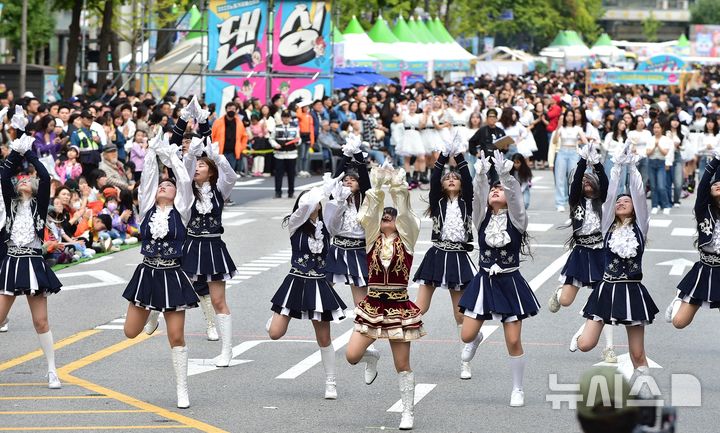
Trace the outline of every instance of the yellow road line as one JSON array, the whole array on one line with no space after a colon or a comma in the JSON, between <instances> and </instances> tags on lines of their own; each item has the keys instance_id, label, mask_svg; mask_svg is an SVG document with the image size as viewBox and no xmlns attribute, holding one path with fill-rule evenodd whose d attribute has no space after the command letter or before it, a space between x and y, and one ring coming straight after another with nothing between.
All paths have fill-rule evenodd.
<instances>
[{"instance_id":1,"label":"yellow road line","mask_svg":"<svg viewBox=\"0 0 720 433\"><path fill-rule=\"evenodd\" d=\"M0 372L11 368L37 358L43 356L43 352L39 349L16 358L0 363ZM59 349L75 343L99 332L99 330L84 330L59 341L54 344L54 348L57 350Z\"/></svg>"},{"instance_id":2,"label":"yellow road line","mask_svg":"<svg viewBox=\"0 0 720 433\"><path fill-rule=\"evenodd\" d=\"M103 395L94 396L96 395L78 395L76 396L20 396L0 397L0 400L52 400L59 399L57 400L66 399L105 399L110 397Z\"/></svg>"},{"instance_id":3,"label":"yellow road line","mask_svg":"<svg viewBox=\"0 0 720 433\"><path fill-rule=\"evenodd\" d=\"M54 414L98 414L121 413L145 413L146 411L138 409L125 409L121 410L48 410L26 411L0 411L0 415L31 415Z\"/></svg>"},{"instance_id":4,"label":"yellow road line","mask_svg":"<svg viewBox=\"0 0 720 433\"><path fill-rule=\"evenodd\" d=\"M58 370L58 375L61 380L73 383L95 393L100 394L119 401L126 404L178 422L190 428L194 428L204 432L215 433L229 433L223 430L195 419L187 417L155 405L151 404L102 386L71 375L70 373L110 356L153 337L146 334L142 333L134 339L128 339L68 364Z\"/></svg>"},{"instance_id":5,"label":"yellow road line","mask_svg":"<svg viewBox=\"0 0 720 433\"><path fill-rule=\"evenodd\" d=\"M69 426L47 427L18 427L0 428L0 431L68 431L91 430L137 430L148 429L152 430L157 429L180 429L193 428L185 425L139 425L135 426L131 425L123 425L125 426L116 425L106 426L101 425L97 426Z\"/></svg>"}]
</instances>

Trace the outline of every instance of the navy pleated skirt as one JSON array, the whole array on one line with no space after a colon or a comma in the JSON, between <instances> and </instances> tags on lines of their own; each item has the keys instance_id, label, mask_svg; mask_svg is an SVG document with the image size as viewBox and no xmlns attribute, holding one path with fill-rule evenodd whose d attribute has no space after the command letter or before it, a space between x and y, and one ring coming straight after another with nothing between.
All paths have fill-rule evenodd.
<instances>
[{"instance_id":1,"label":"navy pleated skirt","mask_svg":"<svg viewBox=\"0 0 720 433\"><path fill-rule=\"evenodd\" d=\"M477 272L477 268L470 258L468 251L446 251L432 246L426 253L414 276L413 281L432 286L453 290L462 290L473 278Z\"/></svg>"},{"instance_id":2,"label":"navy pleated skirt","mask_svg":"<svg viewBox=\"0 0 720 433\"><path fill-rule=\"evenodd\" d=\"M328 281L335 283L353 284L357 287L363 287L367 286L368 273L367 256L363 240L363 246L359 248L345 248L334 245L330 245L328 251L324 270L326 274Z\"/></svg>"},{"instance_id":3,"label":"navy pleated skirt","mask_svg":"<svg viewBox=\"0 0 720 433\"><path fill-rule=\"evenodd\" d=\"M603 322L606 324L631 326L651 324L655 316L659 311L651 296L643 284L638 281L623 281L615 282L601 281L593 284L593 290L584 307L581 314L586 318Z\"/></svg>"},{"instance_id":4,"label":"navy pleated skirt","mask_svg":"<svg viewBox=\"0 0 720 433\"><path fill-rule=\"evenodd\" d=\"M193 287L198 296L202 297L203 296L207 296L210 294L209 291L209 286L207 282L208 281L194 281L193 283Z\"/></svg>"},{"instance_id":5,"label":"navy pleated skirt","mask_svg":"<svg viewBox=\"0 0 720 433\"><path fill-rule=\"evenodd\" d=\"M62 286L58 278L44 260L41 249L12 247L8 249L7 255L2 258L0 273L0 294L12 296L28 295L35 296L46 296L59 292Z\"/></svg>"},{"instance_id":6,"label":"navy pleated skirt","mask_svg":"<svg viewBox=\"0 0 720 433\"><path fill-rule=\"evenodd\" d=\"M503 322L510 322L524 319L536 315L540 309L540 305L534 293L519 271L491 275L482 268L466 287L459 303L460 312L469 317L480 320L499 320Z\"/></svg>"},{"instance_id":7,"label":"navy pleated skirt","mask_svg":"<svg viewBox=\"0 0 720 433\"><path fill-rule=\"evenodd\" d=\"M183 249L182 269L194 280L205 281L226 281L232 279L237 273L237 269L229 253L225 244L220 237L195 237L188 234Z\"/></svg>"},{"instance_id":8,"label":"navy pleated skirt","mask_svg":"<svg viewBox=\"0 0 720 433\"><path fill-rule=\"evenodd\" d=\"M602 248L598 249L593 249L576 245L571 252L566 263L561 271L561 281L565 284L571 284L577 287L585 287L592 288L592 283L602 280L604 273L604 251Z\"/></svg>"},{"instance_id":9,"label":"navy pleated skirt","mask_svg":"<svg viewBox=\"0 0 720 433\"><path fill-rule=\"evenodd\" d=\"M679 297L688 303L695 305L702 305L711 308L720 308L720 267L710 266L698 260L691 269L680 282L677 287L680 292Z\"/></svg>"},{"instance_id":10,"label":"navy pleated skirt","mask_svg":"<svg viewBox=\"0 0 720 433\"><path fill-rule=\"evenodd\" d=\"M329 321L345 319L344 310L348 308L327 280L325 274L318 274L311 276L292 269L271 300L271 310L279 314L298 319L307 319L319 321Z\"/></svg>"},{"instance_id":11,"label":"navy pleated skirt","mask_svg":"<svg viewBox=\"0 0 720 433\"><path fill-rule=\"evenodd\" d=\"M179 260L175 259L166 260L162 259L145 258L137 267L123 294L125 299L137 306L148 310L167 311L175 311L193 308L198 306L199 299L193 287L192 282L180 265Z\"/></svg>"}]
</instances>

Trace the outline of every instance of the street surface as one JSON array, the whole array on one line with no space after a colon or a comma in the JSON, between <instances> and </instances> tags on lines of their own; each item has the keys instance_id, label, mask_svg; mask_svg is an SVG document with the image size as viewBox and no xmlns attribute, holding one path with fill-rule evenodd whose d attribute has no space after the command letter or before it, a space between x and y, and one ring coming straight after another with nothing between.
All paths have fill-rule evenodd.
<instances>
[{"instance_id":1,"label":"street surface","mask_svg":"<svg viewBox=\"0 0 720 433\"><path fill-rule=\"evenodd\" d=\"M220 343L205 340L205 323L199 308L187 313L186 340L192 360L189 379L191 407L186 410L177 409L170 352L162 323L155 335L126 340L122 328L127 303L120 295L140 259L139 247L58 272L65 288L49 299L50 321L57 345L56 358L63 390L47 390L44 363L25 300L19 298L10 314L10 332L0 335L0 431L173 431L284 432L358 432L396 429L400 419L398 383L387 342L380 342L379 376L371 387L363 383L363 365L349 366L343 356L352 328L352 319L331 325L337 356L338 400L323 400L324 374L310 323L292 320L286 339L270 342L263 328L270 313L270 299L289 269L290 247L286 230L280 224L294 203L286 198L273 199L273 178L240 179L233 194L234 206L226 209L224 238L241 274L227 286L228 302L233 315L235 365L224 369L214 368L212 358L220 352ZM601 347L589 353L569 353L568 342L583 320L578 314L589 292L581 291L574 305L553 315L547 311L547 299L558 284L558 274L565 260L563 244L571 232L563 227L569 214L555 212L552 173L540 170L535 172L529 221L533 255L520 268L544 307L539 315L523 322L523 344L528 361L525 376L525 408L510 408L511 374L501 328L489 321L483 329L486 337L473 362L473 378L464 382L459 377L461 348L447 293L437 289L430 312L423 318L428 335L412 346L411 362L416 375L415 432L579 432L574 410L554 410L545 396L551 395L549 375L557 374L559 384L575 383L582 372L600 361ZM646 346L655 377L669 403L671 373L695 374L702 386L702 407L678 409L678 432L714 431L720 411L720 370L717 331L720 327L720 316L716 310L700 310L692 326L680 332L664 322L662 314L675 292L675 286L697 257L694 245L693 195L669 215L653 215L644 260L645 283L661 311L646 332ZM430 221L424 218L415 261L416 268L430 244ZM617 355L628 353L624 327L614 331ZM425 210L427 192L412 191L413 203L419 216ZM349 288L338 287L347 305L353 304ZM299 183L315 185L321 180L316 176ZM621 369L629 362L626 355L621 358Z\"/></svg>"}]
</instances>

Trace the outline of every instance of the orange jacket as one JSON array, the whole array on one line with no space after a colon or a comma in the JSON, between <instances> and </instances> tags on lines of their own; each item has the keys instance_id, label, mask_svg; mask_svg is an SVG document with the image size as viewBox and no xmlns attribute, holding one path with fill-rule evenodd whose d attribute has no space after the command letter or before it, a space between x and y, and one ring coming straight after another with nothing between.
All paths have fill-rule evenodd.
<instances>
[{"instance_id":1,"label":"orange jacket","mask_svg":"<svg viewBox=\"0 0 720 433\"><path fill-rule=\"evenodd\" d=\"M301 134L310 134L310 141L313 146L315 141L314 132L314 121L312 116L309 112L305 113L303 112L302 108L298 108L296 111L298 122L299 129Z\"/></svg>"},{"instance_id":2,"label":"orange jacket","mask_svg":"<svg viewBox=\"0 0 720 433\"><path fill-rule=\"evenodd\" d=\"M234 145L234 151L236 159L240 159L243 151L247 148L248 136L244 126L239 116L236 115L235 119L236 125L236 142ZM211 137L213 142L217 142L219 145L219 153L223 155L225 146L225 126L226 116L222 116L213 123Z\"/></svg>"}]
</instances>

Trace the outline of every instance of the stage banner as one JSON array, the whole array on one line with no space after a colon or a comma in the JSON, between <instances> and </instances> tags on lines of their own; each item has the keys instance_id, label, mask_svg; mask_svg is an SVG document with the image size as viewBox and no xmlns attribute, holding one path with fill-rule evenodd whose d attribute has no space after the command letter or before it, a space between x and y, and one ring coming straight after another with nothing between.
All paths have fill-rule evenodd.
<instances>
[{"instance_id":1,"label":"stage banner","mask_svg":"<svg viewBox=\"0 0 720 433\"><path fill-rule=\"evenodd\" d=\"M683 72L659 72L637 71L596 70L591 70L590 84L595 85L609 84L622 85L633 85L637 84L652 85L679 85L682 77Z\"/></svg>"},{"instance_id":2,"label":"stage banner","mask_svg":"<svg viewBox=\"0 0 720 433\"><path fill-rule=\"evenodd\" d=\"M310 78L271 78L271 95L280 94L284 96L287 105L299 98L304 101L313 101L332 94L332 89L330 79L326 78L322 78L314 80Z\"/></svg>"},{"instance_id":3,"label":"stage banner","mask_svg":"<svg viewBox=\"0 0 720 433\"><path fill-rule=\"evenodd\" d=\"M253 76L249 78L238 76L229 76L225 77L217 76L208 76L206 79L206 103L215 103L218 116L224 114L224 107L226 103L232 101L237 96L241 102L254 98L256 98L265 104L267 80L265 76Z\"/></svg>"},{"instance_id":4,"label":"stage banner","mask_svg":"<svg viewBox=\"0 0 720 433\"><path fill-rule=\"evenodd\" d=\"M273 73L311 74L330 75L332 67L331 22L331 1L275 0L274 11L272 69Z\"/></svg>"},{"instance_id":5,"label":"stage banner","mask_svg":"<svg viewBox=\"0 0 720 433\"><path fill-rule=\"evenodd\" d=\"M253 71L257 73L266 71L266 58L268 46L267 28L268 18L268 2L259 0L210 0L208 17L209 43L209 70L214 72L221 71Z\"/></svg>"}]
</instances>

